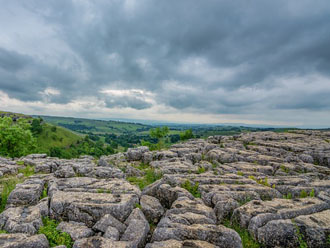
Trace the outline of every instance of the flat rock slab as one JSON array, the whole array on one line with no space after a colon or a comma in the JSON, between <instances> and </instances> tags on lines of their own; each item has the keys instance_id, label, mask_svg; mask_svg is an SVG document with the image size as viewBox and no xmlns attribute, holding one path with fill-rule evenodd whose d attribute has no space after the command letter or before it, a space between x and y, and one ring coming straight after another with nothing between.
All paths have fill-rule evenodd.
<instances>
[{"instance_id":1,"label":"flat rock slab","mask_svg":"<svg viewBox=\"0 0 330 248\"><path fill-rule=\"evenodd\" d=\"M65 178L57 179L53 180L50 184L49 190L51 195L54 191L77 192L85 192L98 193L121 194L133 194L140 195L141 191L135 186L130 184L130 183L123 179L118 179L114 178L109 180L110 179L99 179L87 177L75 177L73 178Z\"/></svg>"},{"instance_id":2,"label":"flat rock slab","mask_svg":"<svg viewBox=\"0 0 330 248\"><path fill-rule=\"evenodd\" d=\"M301 239L306 243L308 247L327 247L323 245L329 242L330 228L330 210L327 210L320 212L309 215L302 215L295 218L291 220L290 219L284 220L276 220L270 221L264 226L259 228L257 232L257 237L259 242L260 242L268 247L299 247L300 243L302 242Z\"/></svg>"},{"instance_id":3,"label":"flat rock slab","mask_svg":"<svg viewBox=\"0 0 330 248\"><path fill-rule=\"evenodd\" d=\"M10 233L25 233L31 235L36 234L41 226L42 226L42 222L40 210L36 205L31 207L19 207L9 208L0 214L0 229L6 231Z\"/></svg>"},{"instance_id":4,"label":"flat rock slab","mask_svg":"<svg viewBox=\"0 0 330 248\"><path fill-rule=\"evenodd\" d=\"M187 173L196 172L198 169L198 167L190 162L188 161L182 161L179 159L171 159L173 160L168 160L154 161L150 163L150 166L155 169L159 170L164 174L170 174L183 173Z\"/></svg>"},{"instance_id":5,"label":"flat rock slab","mask_svg":"<svg viewBox=\"0 0 330 248\"><path fill-rule=\"evenodd\" d=\"M95 237L86 238L75 241L73 248L132 248L135 246L132 246L131 242L123 241L113 241L113 240L101 237L93 236Z\"/></svg>"},{"instance_id":6,"label":"flat rock slab","mask_svg":"<svg viewBox=\"0 0 330 248\"><path fill-rule=\"evenodd\" d=\"M72 222L62 222L58 225L56 229L69 234L74 241L80 239L92 236L94 235L94 232L83 223L81 223L70 221Z\"/></svg>"},{"instance_id":7,"label":"flat rock slab","mask_svg":"<svg viewBox=\"0 0 330 248\"><path fill-rule=\"evenodd\" d=\"M220 225L197 224L189 225L189 226L177 223L173 223L165 227L158 227L154 230L152 241L160 241L173 240L173 239L181 241L188 240L200 240L205 241L220 247L237 248L242 248L241 240L238 234L233 230Z\"/></svg>"},{"instance_id":8,"label":"flat rock slab","mask_svg":"<svg viewBox=\"0 0 330 248\"><path fill-rule=\"evenodd\" d=\"M114 194L100 193L78 192L68 192L56 191L51 198L50 207L50 216L58 220L73 221L85 223L88 227L92 227L100 218L107 214L111 214L120 221L124 221L129 215L139 201L137 194Z\"/></svg>"},{"instance_id":9,"label":"flat rock slab","mask_svg":"<svg viewBox=\"0 0 330 248\"><path fill-rule=\"evenodd\" d=\"M157 242L147 244L146 247L147 248L183 248L187 247L200 248L216 248L219 246L216 246L207 242L198 240L187 240L183 241L173 240L169 240L165 241Z\"/></svg>"},{"instance_id":10,"label":"flat rock slab","mask_svg":"<svg viewBox=\"0 0 330 248\"><path fill-rule=\"evenodd\" d=\"M0 234L0 247L5 248L49 248L49 244L47 239L45 235L41 234L41 235L28 236L24 234Z\"/></svg>"},{"instance_id":11,"label":"flat rock slab","mask_svg":"<svg viewBox=\"0 0 330 248\"><path fill-rule=\"evenodd\" d=\"M187 240L200 240L222 247L242 247L240 237L236 232L221 225L216 225L216 218L212 208L208 207L202 203L202 201L196 199L192 200L186 197L179 197L172 205L171 209L168 210L157 226L152 237L152 242L172 240L184 241Z\"/></svg>"},{"instance_id":12,"label":"flat rock slab","mask_svg":"<svg viewBox=\"0 0 330 248\"><path fill-rule=\"evenodd\" d=\"M272 220L286 219L290 219L295 218L301 215L306 215L315 213L320 212L324 210L329 209L330 205L316 198L304 198L300 199L289 200L283 199L275 199L271 201L252 201L234 210L232 220L237 221L241 226L249 229L250 233L256 236L258 228L264 225L268 222Z\"/></svg>"},{"instance_id":13,"label":"flat rock slab","mask_svg":"<svg viewBox=\"0 0 330 248\"><path fill-rule=\"evenodd\" d=\"M33 205L37 204L44 188L45 181L41 179L35 178L31 179L27 179L24 183L18 184L17 184L15 189L11 192L8 198L7 205L6 207L16 206L29 205Z\"/></svg>"}]
</instances>

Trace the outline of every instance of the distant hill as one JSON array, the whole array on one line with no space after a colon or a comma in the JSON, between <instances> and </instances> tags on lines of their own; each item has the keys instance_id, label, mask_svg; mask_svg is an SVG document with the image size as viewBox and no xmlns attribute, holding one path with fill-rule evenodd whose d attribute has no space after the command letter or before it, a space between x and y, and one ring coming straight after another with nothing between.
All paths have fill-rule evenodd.
<instances>
[{"instance_id":1,"label":"distant hill","mask_svg":"<svg viewBox=\"0 0 330 248\"><path fill-rule=\"evenodd\" d=\"M51 124L59 126L64 127L71 130L82 133L87 133L100 134L111 133L117 135L132 133L137 133L147 131L151 128L151 126L137 123L132 123L116 121L109 121L88 119L80 118L66 117L44 116L39 116L45 121Z\"/></svg>"},{"instance_id":2,"label":"distant hill","mask_svg":"<svg viewBox=\"0 0 330 248\"><path fill-rule=\"evenodd\" d=\"M75 133L65 128L57 126L52 125L47 123L43 123L42 126L42 131L39 135L38 133L36 140L37 140L38 151L44 153L49 153L49 152L52 147L64 148L68 148L72 145L74 145L79 141L83 139L83 136Z\"/></svg>"}]
</instances>

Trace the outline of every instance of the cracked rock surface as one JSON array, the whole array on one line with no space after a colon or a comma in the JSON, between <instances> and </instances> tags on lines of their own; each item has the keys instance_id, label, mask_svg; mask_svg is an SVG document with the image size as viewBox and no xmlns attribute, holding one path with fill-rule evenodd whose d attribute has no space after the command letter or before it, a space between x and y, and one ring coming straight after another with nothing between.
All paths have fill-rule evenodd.
<instances>
[{"instance_id":1,"label":"cracked rock surface","mask_svg":"<svg viewBox=\"0 0 330 248\"><path fill-rule=\"evenodd\" d=\"M101 157L98 161L88 155L69 160L48 157L44 154L34 154L14 160L0 158L0 179L4 181L8 177L17 175L20 168L33 167L35 174L27 178L23 178L9 194L4 211L0 215L0 229L6 232L0 234L0 247L31 247L45 248L50 246L46 236L37 232L43 224L42 218L46 217L58 221L57 230L68 233L74 242L73 247L78 248L134 247L138 248L185 247L213 248L218 247L239 248L244 247L246 241L239 236L243 231L247 232L251 240L265 247L330 247L330 132L297 130L288 133L258 132L246 133L234 136L212 136L206 139L193 139L186 142L172 145L168 150L151 151L146 147L129 148L127 152ZM150 177L157 179L149 181Z\"/></svg>"}]
</instances>

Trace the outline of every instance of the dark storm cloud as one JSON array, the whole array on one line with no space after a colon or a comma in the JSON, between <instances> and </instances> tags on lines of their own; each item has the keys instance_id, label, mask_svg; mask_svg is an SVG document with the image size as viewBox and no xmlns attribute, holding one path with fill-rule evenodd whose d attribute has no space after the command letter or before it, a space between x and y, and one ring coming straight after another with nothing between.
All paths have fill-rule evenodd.
<instances>
[{"instance_id":1,"label":"dark storm cloud","mask_svg":"<svg viewBox=\"0 0 330 248\"><path fill-rule=\"evenodd\" d=\"M139 89L153 93L154 99L153 104L163 104L178 109L186 109L192 112L221 113L245 113L257 111L261 115L269 109L330 109L329 98L325 92L330 92L330 84L313 82L314 86L320 88L319 92L311 91L311 84L300 84L295 81L307 76L313 75L324 80L330 80L330 27L330 4L328 0L314 1L301 0L293 1L269 1L261 0L253 1L185 0L153 1L149 0L133 1L69 1L65 0L41 1L28 1L18 8L12 3L8 5L11 10L23 9L18 25L22 25L30 18L36 18L42 26L51 29L53 39L59 40L67 48L54 53L60 63L55 65L32 55L27 55L19 50L13 51L3 46L0 50L0 89L12 96L26 101L44 99L41 93L48 87L58 89L62 94L53 96L47 100L64 103L86 96L93 96L104 102L107 107L132 107L136 109L144 109L153 106L150 102L134 96L114 97L110 99L100 92L105 89ZM52 53L52 47L50 43L48 53ZM294 83L298 89L289 86ZM6 33L6 26L1 32ZM38 46L34 50L38 54Z\"/></svg>"}]
</instances>

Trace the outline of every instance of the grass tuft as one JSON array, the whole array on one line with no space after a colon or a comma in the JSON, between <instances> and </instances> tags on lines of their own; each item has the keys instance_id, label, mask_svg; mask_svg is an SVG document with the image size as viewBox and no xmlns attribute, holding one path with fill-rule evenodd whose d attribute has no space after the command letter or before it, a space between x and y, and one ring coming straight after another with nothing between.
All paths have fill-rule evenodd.
<instances>
[{"instance_id":1,"label":"grass tuft","mask_svg":"<svg viewBox=\"0 0 330 248\"><path fill-rule=\"evenodd\" d=\"M182 185L181 183L181 187L185 189L191 193L195 198L200 198L201 196L201 195L198 189L199 185L199 183L197 182L194 184L193 184L188 180L186 180Z\"/></svg>"},{"instance_id":2,"label":"grass tuft","mask_svg":"<svg viewBox=\"0 0 330 248\"><path fill-rule=\"evenodd\" d=\"M18 173L21 173L25 176L23 177L28 177L33 175L35 174L34 167L35 166L31 166L29 165L23 168L19 168L18 170Z\"/></svg>"},{"instance_id":3,"label":"grass tuft","mask_svg":"<svg viewBox=\"0 0 330 248\"><path fill-rule=\"evenodd\" d=\"M157 173L153 168L149 168L144 170L145 174L143 177L128 177L127 180L132 184L136 185L142 190L147 186L162 178L162 173Z\"/></svg>"},{"instance_id":4,"label":"grass tuft","mask_svg":"<svg viewBox=\"0 0 330 248\"><path fill-rule=\"evenodd\" d=\"M59 223L47 217L46 217L42 219L43 223L43 226L39 228L38 234L44 234L47 238L51 247L54 247L60 245L64 245L68 248L71 248L73 244L73 240L71 239L70 235L64 232L57 230L56 229Z\"/></svg>"},{"instance_id":5,"label":"grass tuft","mask_svg":"<svg viewBox=\"0 0 330 248\"><path fill-rule=\"evenodd\" d=\"M223 224L225 226L229 228L233 229L240 235L242 242L244 248L258 248L262 247L261 244L260 244L255 240L253 238L250 234L247 229L240 227L239 224L235 223L231 223L230 220L225 220Z\"/></svg>"},{"instance_id":6,"label":"grass tuft","mask_svg":"<svg viewBox=\"0 0 330 248\"><path fill-rule=\"evenodd\" d=\"M199 167L197 171L197 174L201 174L205 172L207 170L203 167Z\"/></svg>"},{"instance_id":7,"label":"grass tuft","mask_svg":"<svg viewBox=\"0 0 330 248\"><path fill-rule=\"evenodd\" d=\"M3 187L1 194L1 200L0 209L0 213L4 211L7 203L8 198L10 194L15 188L17 183L21 182L19 181L22 181L15 177L11 178L1 181L1 184Z\"/></svg>"},{"instance_id":8,"label":"grass tuft","mask_svg":"<svg viewBox=\"0 0 330 248\"><path fill-rule=\"evenodd\" d=\"M24 165L24 161L16 161L16 164L19 165Z\"/></svg>"}]
</instances>

